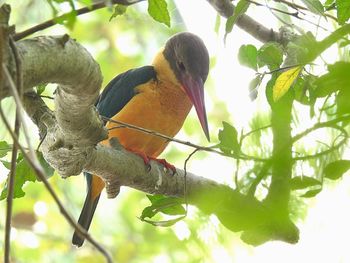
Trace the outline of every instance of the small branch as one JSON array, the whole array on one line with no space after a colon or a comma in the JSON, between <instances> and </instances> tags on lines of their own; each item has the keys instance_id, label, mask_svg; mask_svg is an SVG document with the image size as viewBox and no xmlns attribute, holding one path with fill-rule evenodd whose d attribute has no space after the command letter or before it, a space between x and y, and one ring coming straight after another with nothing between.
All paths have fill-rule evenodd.
<instances>
[{"instance_id":1,"label":"small branch","mask_svg":"<svg viewBox=\"0 0 350 263\"><path fill-rule=\"evenodd\" d=\"M168 141L170 141L174 142L194 148L198 150L206 151L208 152L212 152L220 155L224 155L225 154L220 151L216 150L210 147L201 146L190 142L181 140L171 137L168 136L155 131L140 127L127 123L119 121L103 116L101 116L102 119L111 123L114 123L119 125L111 128L112 129L127 128L140 131L144 133L145 133L165 139Z\"/></svg>"},{"instance_id":2,"label":"small branch","mask_svg":"<svg viewBox=\"0 0 350 263\"><path fill-rule=\"evenodd\" d=\"M252 197L255 196L255 193L258 186L263 179L267 176L268 172L272 165L272 160L269 161L265 163L264 164L259 173L254 180L249 188L247 195Z\"/></svg>"},{"instance_id":3,"label":"small branch","mask_svg":"<svg viewBox=\"0 0 350 263\"><path fill-rule=\"evenodd\" d=\"M14 83L12 78L8 70L4 64L2 64L3 71L5 74L9 83L10 91L12 95L15 100L16 106L18 110L16 112L19 119L24 129L23 128L25 138L29 149L29 152L32 158L34 158L35 154L30 142L30 138L28 132L27 133L28 130L26 126L25 121L23 114L23 107L21 97L22 97L23 87L22 79L18 82L21 87L19 90L22 94L19 94ZM21 79L23 77L19 76L20 80ZM17 74L22 74L19 72L17 72Z\"/></svg>"},{"instance_id":4,"label":"small branch","mask_svg":"<svg viewBox=\"0 0 350 263\"><path fill-rule=\"evenodd\" d=\"M329 36L318 42L316 47L312 49L311 48L310 51L314 51L310 54L310 56L309 62L311 62L314 60L327 49L335 43L347 35L350 34L350 24L345 24L336 30L332 32Z\"/></svg>"},{"instance_id":5,"label":"small branch","mask_svg":"<svg viewBox=\"0 0 350 263\"><path fill-rule=\"evenodd\" d=\"M104 116L100 116L103 120L108 121L112 123L118 124L118 126L113 127L110 129L114 129L127 128L132 129L145 133L158 137L165 139L169 141L177 143L191 147L201 151L203 151L215 153L219 155L236 159L249 160L261 162L264 162L268 160L266 159L247 155L243 153L239 155L234 154L230 155L224 153L220 151L216 150L212 147L208 147L202 146L186 141L181 140L174 138L168 136L155 131L140 127L127 123L108 118Z\"/></svg>"},{"instance_id":6,"label":"small branch","mask_svg":"<svg viewBox=\"0 0 350 263\"><path fill-rule=\"evenodd\" d=\"M237 26L258 40L264 43L270 41L276 41L283 44L288 42L284 35L267 28L253 19L246 15L242 15L237 22ZM47 21L21 32L14 35L14 40L19 40L24 38L34 33L48 28L56 24L59 18L63 18L68 14L64 14L56 18ZM222 16L227 18L233 14L234 6L229 0L207 0ZM92 4L90 7L86 7L76 10L77 15L81 15L106 7L106 1ZM136 0L132 1L122 0L111 0L112 4L132 5L145 0Z\"/></svg>"},{"instance_id":7,"label":"small branch","mask_svg":"<svg viewBox=\"0 0 350 263\"><path fill-rule=\"evenodd\" d=\"M184 197L186 208L186 214L185 214L187 217L188 208L187 185L187 164L189 161L199 149L196 149L189 154L184 163Z\"/></svg>"},{"instance_id":8,"label":"small branch","mask_svg":"<svg viewBox=\"0 0 350 263\"><path fill-rule=\"evenodd\" d=\"M252 0L247 0L247 2L251 3L257 6L269 8L267 9L278 12L284 14L295 17L299 19L301 18L298 16L299 12L290 12L286 11L271 7L269 5L260 3Z\"/></svg>"},{"instance_id":9,"label":"small branch","mask_svg":"<svg viewBox=\"0 0 350 263\"><path fill-rule=\"evenodd\" d=\"M7 188L7 199L6 216L5 227L4 250L4 261L5 263L9 263L10 261L10 243L11 245L10 239L11 231L12 213L13 201L14 191L14 187L16 172L17 157L18 149L18 144L14 140L12 150L11 161L10 174L8 175ZM17 137L18 136L20 127L20 123L18 115L18 111L17 109L16 114L14 133Z\"/></svg>"},{"instance_id":10,"label":"small branch","mask_svg":"<svg viewBox=\"0 0 350 263\"><path fill-rule=\"evenodd\" d=\"M236 23L236 25L256 39L263 43L271 41L275 41L284 45L290 41L289 36L282 33L277 32L272 29L266 28L263 24L256 21L247 15L243 14L239 18ZM226 18L230 17L233 13L235 7L230 0L207 0L214 8L220 15Z\"/></svg>"},{"instance_id":11,"label":"small branch","mask_svg":"<svg viewBox=\"0 0 350 263\"><path fill-rule=\"evenodd\" d=\"M316 130L322 128L335 128L335 124L340 123L338 122L349 121L350 119L350 115L345 115L328 121L316 123L315 125L292 137L292 143L293 143L299 140L303 137ZM338 126L337 128L339 128Z\"/></svg>"},{"instance_id":12,"label":"small branch","mask_svg":"<svg viewBox=\"0 0 350 263\"><path fill-rule=\"evenodd\" d=\"M14 188L16 172L17 157L18 149L18 142L14 141L13 144L12 149L11 164L10 173L8 177L7 189L7 199L6 216L5 227L4 250L4 263L10 263L10 248L11 244L10 240L11 232L12 212L13 204ZM19 97L22 97L22 92L23 88L22 85L21 64L16 47L15 47L13 39L10 36L9 40L11 49L13 51L16 64L16 82L17 86L15 87L12 85L12 89L16 91L16 87L19 92ZM14 134L18 137L21 124L20 112L21 110L19 106L17 106L16 111L15 125L14 130ZM6 67L6 72L4 72L10 83L13 83L12 79L9 75Z\"/></svg>"},{"instance_id":13,"label":"small branch","mask_svg":"<svg viewBox=\"0 0 350 263\"><path fill-rule=\"evenodd\" d=\"M37 32L48 28L55 25L69 13L66 13L53 19L48 20L42 23L32 27L24 31L17 33L14 35L14 39L17 41ZM85 7L75 10L77 16L92 12L102 8L106 7L108 2L110 1L101 1L101 2L90 5L92 6ZM113 5L118 4L127 6L130 5L135 4L145 0L136 0L132 1L124 0L112 0L111 2Z\"/></svg>"},{"instance_id":14,"label":"small branch","mask_svg":"<svg viewBox=\"0 0 350 263\"><path fill-rule=\"evenodd\" d=\"M338 143L335 146L334 144L338 137L334 140L333 145L333 146L328 149L312 155L308 155L304 156L296 157L293 158L294 161L307 160L308 160L321 157L322 156L329 154L337 150L341 147L345 145L349 137L347 132L344 128L334 125L333 126L329 128L331 128L339 130L343 136L342 140ZM321 128L323 127L318 127Z\"/></svg>"},{"instance_id":15,"label":"small branch","mask_svg":"<svg viewBox=\"0 0 350 263\"><path fill-rule=\"evenodd\" d=\"M298 11L301 10L312 12L309 9L303 6L296 4L295 3L284 0L272 0L276 2L282 3ZM330 18L336 22L337 22L337 18L327 13L324 13L325 16L329 18Z\"/></svg>"}]
</instances>

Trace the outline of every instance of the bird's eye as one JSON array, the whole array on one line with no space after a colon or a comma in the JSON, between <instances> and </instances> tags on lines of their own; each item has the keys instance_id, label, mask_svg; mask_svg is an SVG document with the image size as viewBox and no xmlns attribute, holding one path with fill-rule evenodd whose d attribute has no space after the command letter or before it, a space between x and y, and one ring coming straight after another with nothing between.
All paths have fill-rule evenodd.
<instances>
[{"instance_id":1,"label":"bird's eye","mask_svg":"<svg viewBox=\"0 0 350 263\"><path fill-rule=\"evenodd\" d=\"M178 62L178 67L181 71L185 71L186 67L185 69L185 66L183 62Z\"/></svg>"}]
</instances>

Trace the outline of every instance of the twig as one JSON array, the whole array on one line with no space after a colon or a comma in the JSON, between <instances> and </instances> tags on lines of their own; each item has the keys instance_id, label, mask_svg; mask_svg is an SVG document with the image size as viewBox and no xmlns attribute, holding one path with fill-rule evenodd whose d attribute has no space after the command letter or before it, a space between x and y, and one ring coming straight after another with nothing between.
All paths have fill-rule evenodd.
<instances>
[{"instance_id":1,"label":"twig","mask_svg":"<svg viewBox=\"0 0 350 263\"><path fill-rule=\"evenodd\" d=\"M343 121L349 121L350 119L350 115L344 115L346 116L342 116L329 121L317 123L313 126L296 135L292 137L292 143L293 143L298 140L315 130L322 128L326 128L327 127L332 128L339 127L334 125L336 124Z\"/></svg>"},{"instance_id":2,"label":"twig","mask_svg":"<svg viewBox=\"0 0 350 263\"><path fill-rule=\"evenodd\" d=\"M186 212L185 216L187 216L188 208L188 204L187 187L187 164L190 159L196 152L200 150L200 149L196 148L198 149L196 149L191 153L189 155L186 159L184 163L184 199L186 207Z\"/></svg>"},{"instance_id":3,"label":"twig","mask_svg":"<svg viewBox=\"0 0 350 263\"><path fill-rule=\"evenodd\" d=\"M66 13L53 19L48 20L42 23L32 27L24 31L18 33L14 35L14 39L17 41L37 32L48 28L52 26L57 24L60 19L62 19L69 13ZM106 7L108 1L101 1L101 2L93 4L92 5L88 7L84 7L75 11L77 16L91 12L102 8ZM112 4L119 4L127 6L130 5L140 2L145 0L136 0L132 1L122 0L111 0Z\"/></svg>"},{"instance_id":4,"label":"twig","mask_svg":"<svg viewBox=\"0 0 350 263\"><path fill-rule=\"evenodd\" d=\"M10 263L10 251L11 244L10 240L11 234L12 210L13 206L14 186L15 182L17 160L18 146L18 142L14 141L13 144L12 149L11 164L10 173L8 177L7 190L7 197L6 218L5 225L4 256L4 263ZM16 80L17 88L20 97L22 97L23 89L23 84L21 72L21 61L19 57L18 51L12 38L10 36L9 40L10 46L14 55L15 60L16 64ZM16 109L16 113L14 133L18 137L21 124L20 119L19 113L20 109L18 106ZM9 76L6 74L7 78ZM7 80L10 81L10 79Z\"/></svg>"},{"instance_id":5,"label":"twig","mask_svg":"<svg viewBox=\"0 0 350 263\"><path fill-rule=\"evenodd\" d=\"M299 13L298 11L294 12L290 12L282 10L272 7L268 6L270 5L260 3L252 0L247 0L247 2L251 3L257 6L264 7L268 8L269 9L280 13L289 15L294 17L298 17L298 13Z\"/></svg>"},{"instance_id":6,"label":"twig","mask_svg":"<svg viewBox=\"0 0 350 263\"><path fill-rule=\"evenodd\" d=\"M307 160L321 157L322 156L326 155L338 149L345 144L348 138L348 134L346 130L343 128L335 125L333 126L328 127L331 128L339 130L343 136L343 139L337 144L333 146L328 149L318 153L312 155L308 155L299 157L295 157L294 156L293 161ZM334 142L341 136L337 136L333 143L334 145ZM322 128L324 127L320 127L318 128Z\"/></svg>"},{"instance_id":7,"label":"twig","mask_svg":"<svg viewBox=\"0 0 350 263\"><path fill-rule=\"evenodd\" d=\"M121 125L122 126L118 126L110 128L110 130L112 129L123 128L127 128L136 130L155 136L165 139L168 141L170 141L185 145L191 147L201 150L205 151L212 152L222 155L224 155L223 153L214 149L210 147L207 147L194 144L190 142L184 141L162 134L158 132L154 131L134 125L127 123L119 121L103 116L101 116L102 119L109 122L114 123Z\"/></svg>"},{"instance_id":8,"label":"twig","mask_svg":"<svg viewBox=\"0 0 350 263\"><path fill-rule=\"evenodd\" d=\"M239 174L240 160L241 159L236 159L236 169L235 173L234 178L235 185L237 190L239 190L238 178ZM242 145L244 138L245 138L243 133L243 129L242 128L239 142L239 149L243 148L242 147Z\"/></svg>"},{"instance_id":9,"label":"twig","mask_svg":"<svg viewBox=\"0 0 350 263\"><path fill-rule=\"evenodd\" d=\"M261 169L259 174L256 176L255 180L254 180L249 188L247 195L253 197L255 194L257 187L260 183L266 176L268 172L271 167L272 164L272 160L266 162Z\"/></svg>"},{"instance_id":10,"label":"twig","mask_svg":"<svg viewBox=\"0 0 350 263\"><path fill-rule=\"evenodd\" d=\"M16 105L19 110L17 112L19 118L23 126L24 135L29 149L29 153L31 157L31 158L35 158L35 153L32 147L31 146L30 138L27 131L28 131L25 120L23 114L23 105L20 96L17 91L15 83L14 83L10 74L5 64L2 64L2 67L6 77L7 77L9 83L10 91L15 101Z\"/></svg>"},{"instance_id":11,"label":"twig","mask_svg":"<svg viewBox=\"0 0 350 263\"><path fill-rule=\"evenodd\" d=\"M331 31L326 28L307 19L299 16L299 12L293 13L285 12L275 8L271 8L270 6L266 5L266 6L275 17L280 21L291 27L296 26L291 24L290 24L286 22L279 17L272 11L283 13L291 16L297 18L295 19L303 20L313 25L326 31ZM308 11L310 10L306 9L304 9ZM305 13L304 15L306 16ZM296 10L298 10L297 8Z\"/></svg>"},{"instance_id":12,"label":"twig","mask_svg":"<svg viewBox=\"0 0 350 263\"><path fill-rule=\"evenodd\" d=\"M303 64L295 64L293 65L287 66L278 68L267 72L259 73L258 74L264 75L268 74L272 74L276 72L287 70L295 67L300 67L305 65Z\"/></svg>"},{"instance_id":13,"label":"twig","mask_svg":"<svg viewBox=\"0 0 350 263\"><path fill-rule=\"evenodd\" d=\"M214 149L215 146L211 147L207 147L194 144L190 142L181 140L174 138L168 136L155 131L136 126L131 124L119 121L100 115L103 120L108 121L112 123L115 123L122 126L120 126L112 127L111 129L123 128L127 128L132 129L155 136L165 139L168 141L170 141L188 146L202 151L211 152L218 154L222 156L238 159L237 158L244 160L250 160L254 161L263 162L267 161L268 159L251 156L241 153L241 155L229 155L222 152Z\"/></svg>"},{"instance_id":14,"label":"twig","mask_svg":"<svg viewBox=\"0 0 350 263\"><path fill-rule=\"evenodd\" d=\"M42 98L46 98L52 100L54 100L54 97L45 95L38 95Z\"/></svg>"},{"instance_id":15,"label":"twig","mask_svg":"<svg viewBox=\"0 0 350 263\"><path fill-rule=\"evenodd\" d=\"M5 229L4 252L4 261L5 263L9 263L10 261L10 248L11 244L10 239L11 233L12 211L13 205L14 187L16 172L16 164L18 150L18 146L16 142L14 142L13 145L12 149L11 162L10 172L8 176L7 187L7 201L6 214ZM14 132L18 137L20 127L20 123L17 113L16 115Z\"/></svg>"},{"instance_id":16,"label":"twig","mask_svg":"<svg viewBox=\"0 0 350 263\"><path fill-rule=\"evenodd\" d=\"M108 252L96 241L79 225L75 221L69 214L49 183L46 178L45 172L39 163L36 157L32 158L25 150L23 146L19 143L18 138L11 129L11 128L5 116L0 103L0 115L6 127L14 141L18 143L19 148L21 151L24 157L32 168L38 177L44 184L46 188L52 197L59 208L61 213L71 226L83 236L87 240L100 252L101 252L106 259L108 263L112 263L113 262Z\"/></svg>"},{"instance_id":17,"label":"twig","mask_svg":"<svg viewBox=\"0 0 350 263\"><path fill-rule=\"evenodd\" d=\"M268 128L271 128L271 124L267 125L266 125L262 127L260 127L254 130L248 132L242 135L243 140L244 139L254 133Z\"/></svg>"},{"instance_id":18,"label":"twig","mask_svg":"<svg viewBox=\"0 0 350 263\"><path fill-rule=\"evenodd\" d=\"M303 6L290 2L289 2L285 0L272 0L276 2L282 3L298 11L301 10L309 11L309 12L311 11L307 8ZM325 16L330 18L336 22L337 22L337 18L329 14L325 13L324 14Z\"/></svg>"}]
</instances>

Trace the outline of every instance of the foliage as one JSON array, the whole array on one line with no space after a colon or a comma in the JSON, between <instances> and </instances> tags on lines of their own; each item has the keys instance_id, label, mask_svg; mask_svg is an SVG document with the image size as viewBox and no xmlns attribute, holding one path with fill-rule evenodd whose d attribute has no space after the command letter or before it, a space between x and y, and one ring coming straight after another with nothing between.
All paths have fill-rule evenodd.
<instances>
[{"instance_id":1,"label":"foliage","mask_svg":"<svg viewBox=\"0 0 350 263\"><path fill-rule=\"evenodd\" d=\"M349 105L350 65L348 56L350 7L350 0L329 0L323 3L317 0L302 0L304 11L319 16L321 21L330 21L335 14L336 28L320 37L316 29L312 32L294 31L287 43L282 43L276 39L259 46L245 43L238 50L237 58L241 65L247 67L255 74L249 85L251 100L268 102L268 114L260 112L250 120L250 130L244 129L238 132L240 125L227 120L231 117L226 108L216 121L223 124L216 128L218 132L217 141L211 146L230 159L235 172L234 181L237 192L255 200L245 216L234 210L226 211L223 205L238 197L215 193L215 198L220 197L214 212L222 225L215 227L215 236L222 238L221 243L229 247L232 242L231 233L222 226L234 231L242 230L249 225L250 229L245 233L244 240L263 239L270 234L263 231L274 229L275 223L288 225L280 213L281 207L275 207L271 200L291 200L287 209L296 221L306 213L300 207L325 189L330 181L340 180L350 170L350 161L343 157L349 131L350 109ZM118 204L110 209L111 203L102 203L103 215L97 215L97 224L91 230L108 245L118 262L130 262L149 261L163 250L174 249L174 254L169 256L169 261L199 262L202 258L191 253L193 248L209 256L207 241L199 237L196 232L207 223L207 217L193 208L184 207L185 200L158 195L147 195L146 199L140 193L126 192L119 197ZM169 1L148 0L147 14L140 8L117 5L106 10L93 12L87 20L80 19L76 12L80 7L93 6L94 0L47 0L48 5L44 7L47 19L53 17L56 22L66 27L72 36L85 45L94 47L91 51L100 64L106 82L120 72L149 62L147 53L154 53L151 46L159 46L170 34L182 29L180 16L172 15L173 3ZM44 221L48 229L58 228L56 233L36 233L43 254L35 254L24 244L16 243L17 258L25 258L29 253L31 258L28 262L45 261L45 253L61 255L56 259L63 262L95 260L103 262L90 247L86 254L69 250L70 229L64 223L39 183L27 183L38 181L30 167L20 154L17 159L17 165L14 197L23 199L16 199L14 213L28 230L35 228L24 219L25 212L38 223ZM79 211L81 197L81 179L69 179L70 185L52 177L69 210ZM240 0L224 25L225 39L229 36L240 17L253 9L253 1ZM7 139L0 142L0 160L7 174L10 168L9 155L12 146ZM343 55L330 63L323 57L327 49L336 43L339 53ZM40 198L50 211L46 216L31 212ZM254 217L261 214L255 210L259 201L271 210L271 218ZM131 38L136 51L123 52L121 43L124 38ZM172 147L168 153L169 158L184 160L187 155ZM53 96L50 85L37 86L37 94ZM275 185L276 171L285 171L285 184ZM54 172L39 152L39 158L49 178ZM7 197L7 182L1 186L1 200ZM185 124L184 131L193 134L197 131L191 124ZM269 9L275 11L279 6L268 0ZM298 11L295 17L306 25L309 19L300 17ZM38 3L27 1L32 9L39 8ZM174 228L160 230L154 226L173 226ZM141 224L134 216L139 212L140 220L151 224ZM306 118L311 125L306 126L301 122ZM293 19L293 13L283 13ZM175 230L178 225L183 226L181 231ZM150 20L149 16L166 26ZM314 135L322 129L322 136ZM31 23L39 23L34 17ZM188 234L184 237L179 237L183 232ZM215 114L219 115L219 110L214 109ZM23 227L14 225L22 231ZM23 7L16 12L23 12ZM220 33L220 22L217 27ZM155 27L158 34L153 33Z\"/></svg>"}]
</instances>

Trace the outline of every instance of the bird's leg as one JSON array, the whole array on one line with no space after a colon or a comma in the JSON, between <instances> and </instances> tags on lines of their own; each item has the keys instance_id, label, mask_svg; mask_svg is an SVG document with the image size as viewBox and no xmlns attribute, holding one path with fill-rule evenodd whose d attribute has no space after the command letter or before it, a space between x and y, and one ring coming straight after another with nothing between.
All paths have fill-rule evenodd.
<instances>
[{"instance_id":1,"label":"bird's leg","mask_svg":"<svg viewBox=\"0 0 350 263\"><path fill-rule=\"evenodd\" d=\"M152 157L147 157L151 160L153 160L163 165L167 170L171 170L172 171L172 175L175 175L176 174L176 170L175 166L171 164L164 159L159 159Z\"/></svg>"},{"instance_id":2,"label":"bird's leg","mask_svg":"<svg viewBox=\"0 0 350 263\"><path fill-rule=\"evenodd\" d=\"M167 170L171 170L172 171L172 175L174 175L176 174L176 170L175 166L169 163L164 159L158 159L154 157L147 156L144 152L132 150L125 148L129 151L130 151L139 156L143 159L144 163L147 167L147 169L149 172L151 168L150 161L152 160L157 162L158 163L163 165Z\"/></svg>"}]
</instances>

